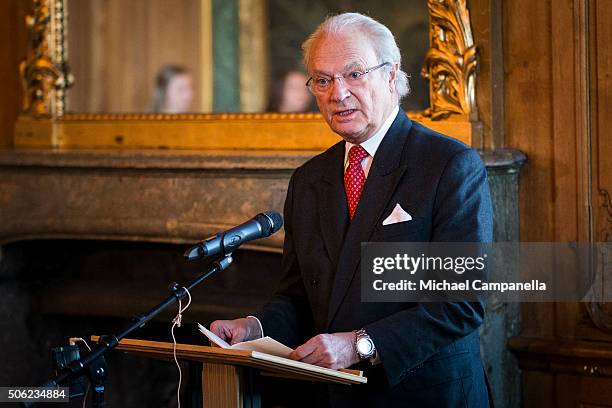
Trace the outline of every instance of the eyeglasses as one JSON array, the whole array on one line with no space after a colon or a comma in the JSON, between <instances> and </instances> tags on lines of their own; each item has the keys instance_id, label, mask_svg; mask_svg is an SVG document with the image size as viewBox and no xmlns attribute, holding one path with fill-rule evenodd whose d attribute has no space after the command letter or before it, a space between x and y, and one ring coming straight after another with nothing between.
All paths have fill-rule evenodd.
<instances>
[{"instance_id":1,"label":"eyeglasses","mask_svg":"<svg viewBox=\"0 0 612 408\"><path fill-rule=\"evenodd\" d=\"M323 94L328 92L331 88L333 81L342 77L347 86L357 86L362 84L367 74L389 64L389 62L385 62L376 66L362 70L353 70L344 74L331 77L319 75L310 77L306 83L306 85L313 94Z\"/></svg>"}]
</instances>

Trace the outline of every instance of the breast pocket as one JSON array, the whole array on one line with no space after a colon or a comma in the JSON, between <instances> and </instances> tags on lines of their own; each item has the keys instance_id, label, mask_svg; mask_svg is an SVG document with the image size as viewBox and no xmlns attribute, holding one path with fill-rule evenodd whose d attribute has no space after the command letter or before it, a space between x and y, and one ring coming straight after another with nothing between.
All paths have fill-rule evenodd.
<instances>
[{"instance_id":1,"label":"breast pocket","mask_svg":"<svg viewBox=\"0 0 612 408\"><path fill-rule=\"evenodd\" d=\"M424 239L423 234L423 229L425 224L423 219L413 218L412 220L398 223L380 226L379 235L380 241L388 242L418 241Z\"/></svg>"}]
</instances>

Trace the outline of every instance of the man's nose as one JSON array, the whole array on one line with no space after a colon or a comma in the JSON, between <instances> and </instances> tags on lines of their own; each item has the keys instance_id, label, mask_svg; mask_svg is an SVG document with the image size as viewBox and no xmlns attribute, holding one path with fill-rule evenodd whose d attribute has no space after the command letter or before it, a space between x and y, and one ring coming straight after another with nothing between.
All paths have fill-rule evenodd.
<instances>
[{"instance_id":1,"label":"man's nose","mask_svg":"<svg viewBox=\"0 0 612 408\"><path fill-rule=\"evenodd\" d=\"M331 99L335 102L341 102L351 95L350 94L349 90L345 83L344 78L338 77L333 80L331 89L330 93Z\"/></svg>"}]
</instances>

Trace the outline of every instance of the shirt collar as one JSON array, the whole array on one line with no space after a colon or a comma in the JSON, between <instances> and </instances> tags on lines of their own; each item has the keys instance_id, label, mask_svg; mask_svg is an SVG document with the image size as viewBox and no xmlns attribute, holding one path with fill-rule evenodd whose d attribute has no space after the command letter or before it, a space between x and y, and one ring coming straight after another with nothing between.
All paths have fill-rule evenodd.
<instances>
[{"instance_id":1,"label":"shirt collar","mask_svg":"<svg viewBox=\"0 0 612 408\"><path fill-rule=\"evenodd\" d=\"M391 126L399 111L399 106L400 105L396 106L380 128L374 135L360 145L368 152L369 156L373 158L381 142ZM346 164L348 157L348 153L350 148L355 145L349 142L345 142L345 158L344 163Z\"/></svg>"}]
</instances>

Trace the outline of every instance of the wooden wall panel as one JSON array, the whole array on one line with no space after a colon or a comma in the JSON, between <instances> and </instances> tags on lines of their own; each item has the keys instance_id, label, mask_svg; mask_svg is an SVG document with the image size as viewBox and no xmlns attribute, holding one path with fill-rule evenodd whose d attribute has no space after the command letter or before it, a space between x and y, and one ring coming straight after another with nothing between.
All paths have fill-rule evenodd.
<instances>
[{"instance_id":1,"label":"wooden wall panel","mask_svg":"<svg viewBox=\"0 0 612 408\"><path fill-rule=\"evenodd\" d=\"M591 37L591 48L596 50L591 59L592 71L591 104L593 144L594 155L597 165L594 169L594 197L595 229L594 234L597 240L612 240L612 207L608 198L612 193L612 88L612 9L606 0L595 1L591 11L592 24Z\"/></svg>"},{"instance_id":2,"label":"wooden wall panel","mask_svg":"<svg viewBox=\"0 0 612 408\"><path fill-rule=\"evenodd\" d=\"M553 380L551 376L541 372L534 371L532 372L526 371L523 375L523 394L533 396L532 398L526 399L524 401L524 408L555 408L554 397L553 393L554 387Z\"/></svg>"},{"instance_id":3,"label":"wooden wall panel","mask_svg":"<svg viewBox=\"0 0 612 408\"><path fill-rule=\"evenodd\" d=\"M127 2L120 0L88 0L69 3L69 28L72 34L68 36L71 66L75 79L75 85L69 93L68 110L76 112L146 112L150 110L155 75L161 66L168 63L184 65L190 70L195 80L194 89L200 89L200 0L176 0L171 2L163 0L135 0ZM193 106L198 107L200 103L198 92Z\"/></svg>"},{"instance_id":4,"label":"wooden wall panel","mask_svg":"<svg viewBox=\"0 0 612 408\"><path fill-rule=\"evenodd\" d=\"M554 161L551 169L553 173L553 205L554 239L560 241L575 241L579 236L577 223L582 220L578 213L579 209L578 201L579 195L578 146L583 142L580 137L584 123L578 112L578 105L586 102L579 93L580 84L576 80L576 74L582 70L586 73L586 65L580 61L580 49L572 40L577 36L584 36L583 28L578 25L574 18L575 11L577 15L580 10L574 10L572 3L580 3L573 0L561 0L551 5L550 11L551 17L551 101L553 106L551 120L551 128L553 137L552 150ZM580 67L577 71L574 67Z\"/></svg>"},{"instance_id":5,"label":"wooden wall panel","mask_svg":"<svg viewBox=\"0 0 612 408\"><path fill-rule=\"evenodd\" d=\"M554 157L553 165L555 194L554 207L554 222L555 228L554 241L589 241L590 218L588 207L590 203L589 186L590 173L588 91L588 9L586 0L563 0L551 5L552 58L551 65L553 113ZM556 304L556 338L574 339L577 334L580 304Z\"/></svg>"},{"instance_id":6,"label":"wooden wall panel","mask_svg":"<svg viewBox=\"0 0 612 408\"><path fill-rule=\"evenodd\" d=\"M612 153L609 135L597 134L597 128L609 129L610 107L610 30L607 26L610 20L609 11L604 11L601 2L584 0L561 0L553 2L533 2L526 0L519 0L503 4L505 77L504 90L505 140L507 145L521 150L527 154L528 162L521 174L520 199L521 239L525 241L586 241L590 239L590 211L593 204L594 222L600 231L611 214L601 205L596 178L592 178L591 171L605 165L605 157ZM585 331L578 326L586 326L584 308L578 304L544 304L540 305L524 305L523 334L570 339L579 336L593 338L593 331ZM591 158L591 143L596 151ZM592 197L589 183L594 183ZM610 171L598 172L606 177ZM593 68L590 76L589 60Z\"/></svg>"},{"instance_id":7,"label":"wooden wall panel","mask_svg":"<svg viewBox=\"0 0 612 408\"><path fill-rule=\"evenodd\" d=\"M0 148L12 146L14 125L20 110L21 102L21 84L19 78L19 63L25 57L26 43L26 36L24 22L25 16L29 10L30 1L20 0L2 0L0 4L0 84L1 88L0 95Z\"/></svg>"},{"instance_id":8,"label":"wooden wall panel","mask_svg":"<svg viewBox=\"0 0 612 408\"><path fill-rule=\"evenodd\" d=\"M551 121L553 110L552 103L551 62L550 1L543 1L518 0L504 3L504 38L505 96L504 104L506 112L505 133L507 145L521 150L528 154L528 162L521 174L521 238L526 241L550 241L554 237L553 214L554 193L553 186L554 178L552 166L554 140Z\"/></svg>"},{"instance_id":9,"label":"wooden wall panel","mask_svg":"<svg viewBox=\"0 0 612 408\"><path fill-rule=\"evenodd\" d=\"M479 63L476 88L476 97L478 108L478 118L482 125L482 140L473 140L472 147L493 148L504 147L503 104L503 53L502 30L502 0L469 0L468 5L470 12L473 34L478 53Z\"/></svg>"},{"instance_id":10,"label":"wooden wall panel","mask_svg":"<svg viewBox=\"0 0 612 408\"><path fill-rule=\"evenodd\" d=\"M528 162L521 174L520 198L521 236L522 241L567 241L612 240L612 203L605 201L600 189L612 190L612 167L608 158L612 155L612 143L609 132L612 127L612 30L609 26L612 16L609 2L594 0L565 0L545 1L516 0L503 3L504 61L504 116L506 145L520 149L528 155ZM523 304L522 338L551 338L553 344L564 344L569 353L578 353L578 340L596 340L603 350L612 344L612 322L608 330L604 329L600 321L612 321L612 306L603 306L598 313L602 316L598 325L583 303ZM582 357L578 357L576 375L562 375L552 365L537 371L528 365L523 374L525 406L541 406L549 397L551 406L607 406L610 398L604 392L612 389L610 378L582 371ZM535 351L523 360L544 358L545 353Z\"/></svg>"},{"instance_id":11,"label":"wooden wall panel","mask_svg":"<svg viewBox=\"0 0 612 408\"><path fill-rule=\"evenodd\" d=\"M593 159L593 189L592 193L593 213L593 236L596 241L612 241L612 159L612 138L611 134L612 124L612 28L609 23L612 19L612 10L608 1L602 0L592 1L590 12L590 47L592 51L590 56L591 70L590 104ZM598 326L606 328L607 339L612 338L612 304L608 303L598 308L594 308L591 316L586 317L598 322ZM603 338L602 332L591 330L586 326L581 332L586 332L591 337ZM609 283L612 278L612 267L608 264L605 277Z\"/></svg>"},{"instance_id":12,"label":"wooden wall panel","mask_svg":"<svg viewBox=\"0 0 612 408\"><path fill-rule=\"evenodd\" d=\"M518 0L503 3L504 97L504 133L506 145L520 150L527 154L528 160L520 175L520 221L521 241L552 241L554 237L554 214L553 210L554 196L553 152L554 140L551 120L553 108L551 98L552 87L551 78L551 65L550 1L541 1ZM536 334L552 336L554 332L554 320L549 317L555 313L553 304L541 305L526 304L523 308L523 334L528 335Z\"/></svg>"}]
</instances>

